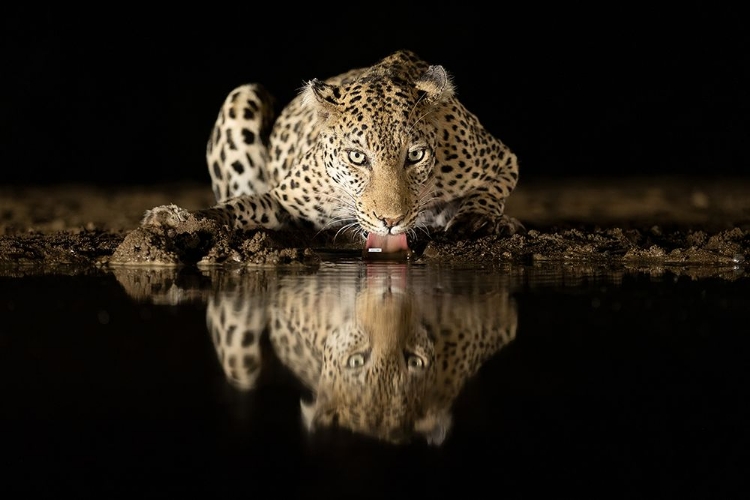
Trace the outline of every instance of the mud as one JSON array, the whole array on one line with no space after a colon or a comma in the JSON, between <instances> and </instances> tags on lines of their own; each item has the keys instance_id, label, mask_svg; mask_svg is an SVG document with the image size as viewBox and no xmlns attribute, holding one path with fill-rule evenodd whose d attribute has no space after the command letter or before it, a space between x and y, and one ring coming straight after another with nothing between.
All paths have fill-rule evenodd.
<instances>
[{"instance_id":1,"label":"mud","mask_svg":"<svg viewBox=\"0 0 750 500\"><path fill-rule=\"evenodd\" d=\"M701 269L705 273L723 269L743 270L750 255L750 179L693 179L665 178L591 179L552 179L521 183L507 204L506 212L522 221L527 231L510 236L494 236L450 242L438 234L424 235L413 244L412 262L478 267L547 262L655 267L665 266ZM187 183L153 186L103 187L80 185L37 187L0 187L0 265L5 275L35 269L77 272L119 266L312 265L337 255L361 257L361 243L333 233L254 231L247 233L233 232L204 220L191 220L179 230L144 230L137 226L146 209L171 202L190 210L206 207L213 203L208 186Z\"/></svg>"}]
</instances>

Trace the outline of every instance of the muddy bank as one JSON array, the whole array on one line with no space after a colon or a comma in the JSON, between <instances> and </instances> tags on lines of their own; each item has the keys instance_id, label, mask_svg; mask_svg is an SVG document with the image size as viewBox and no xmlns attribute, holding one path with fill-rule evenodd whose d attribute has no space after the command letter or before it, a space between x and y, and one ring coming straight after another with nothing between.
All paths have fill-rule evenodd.
<instances>
[{"instance_id":1,"label":"muddy bank","mask_svg":"<svg viewBox=\"0 0 750 500\"><path fill-rule=\"evenodd\" d=\"M507 237L486 237L473 240L447 241L439 235L425 236L413 244L413 262L479 266L500 266L514 263L559 262L638 266L695 266L743 269L750 255L750 180L738 179L635 178L614 180L568 179L521 183L509 201L506 212L524 222L527 232ZM212 199L207 185L179 184L159 186L112 188L78 185L20 188L0 187L0 263L6 275L22 268L63 269L102 269L114 265L310 265L339 254L358 258L360 243L329 233L287 233L260 230L247 234L227 231L206 221L194 221L178 234L139 229L138 222L146 209L171 202L191 210L211 205Z\"/></svg>"}]
</instances>

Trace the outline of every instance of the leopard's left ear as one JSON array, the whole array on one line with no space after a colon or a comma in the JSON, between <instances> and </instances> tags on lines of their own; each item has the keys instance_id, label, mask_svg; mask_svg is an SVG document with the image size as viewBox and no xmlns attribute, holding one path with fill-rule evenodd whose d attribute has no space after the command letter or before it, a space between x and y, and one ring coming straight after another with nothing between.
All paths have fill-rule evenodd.
<instances>
[{"instance_id":1,"label":"leopard's left ear","mask_svg":"<svg viewBox=\"0 0 750 500\"><path fill-rule=\"evenodd\" d=\"M451 98L454 94L455 90L450 77L442 65L432 65L425 72L416 82L416 88L420 91L422 100L428 103L433 103L442 102Z\"/></svg>"},{"instance_id":2,"label":"leopard's left ear","mask_svg":"<svg viewBox=\"0 0 750 500\"><path fill-rule=\"evenodd\" d=\"M339 105L339 100L341 97L341 91L339 87L331 85L317 79L313 79L306 84L302 90L303 102L303 106L307 107L311 106L316 109L319 117L325 120L330 116L338 113Z\"/></svg>"}]
</instances>

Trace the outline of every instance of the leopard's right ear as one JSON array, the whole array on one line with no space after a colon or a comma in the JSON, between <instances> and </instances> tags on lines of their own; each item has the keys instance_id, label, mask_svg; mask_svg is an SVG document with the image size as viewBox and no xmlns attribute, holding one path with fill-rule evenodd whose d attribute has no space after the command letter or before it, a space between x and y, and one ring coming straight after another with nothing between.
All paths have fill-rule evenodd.
<instances>
[{"instance_id":1,"label":"leopard's right ear","mask_svg":"<svg viewBox=\"0 0 750 500\"><path fill-rule=\"evenodd\" d=\"M304 107L311 107L317 111L319 117L324 120L339 113L339 100L341 97L341 92L340 87L328 84L317 79L313 79L306 84L301 91Z\"/></svg>"}]
</instances>

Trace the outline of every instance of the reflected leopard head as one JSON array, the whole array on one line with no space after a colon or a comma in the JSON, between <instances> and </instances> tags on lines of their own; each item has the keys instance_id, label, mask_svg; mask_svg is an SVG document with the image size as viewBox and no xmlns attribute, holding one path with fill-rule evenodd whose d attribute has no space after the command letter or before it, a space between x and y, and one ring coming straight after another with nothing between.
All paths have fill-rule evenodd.
<instances>
[{"instance_id":1,"label":"reflected leopard head","mask_svg":"<svg viewBox=\"0 0 750 500\"><path fill-rule=\"evenodd\" d=\"M322 428L339 427L394 443L407 442L420 435L433 444L441 444L450 426L450 415L447 408L438 408L433 404L437 399L433 397L437 375L435 341L421 323L412 293L402 289L387 287L367 287L357 295L354 315L351 321L334 327L325 342L321 374L316 390L316 400L310 404L302 404L304 422L309 430Z\"/></svg>"}]
</instances>

